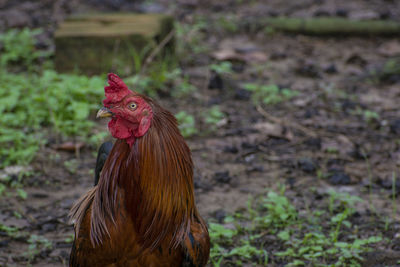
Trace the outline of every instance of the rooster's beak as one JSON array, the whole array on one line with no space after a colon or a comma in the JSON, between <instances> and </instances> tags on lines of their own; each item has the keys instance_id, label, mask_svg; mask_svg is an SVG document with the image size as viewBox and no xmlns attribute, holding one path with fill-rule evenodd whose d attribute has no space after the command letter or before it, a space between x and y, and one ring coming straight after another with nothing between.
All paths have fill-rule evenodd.
<instances>
[{"instance_id":1,"label":"rooster's beak","mask_svg":"<svg viewBox=\"0 0 400 267\"><path fill-rule=\"evenodd\" d=\"M104 107L100 109L97 113L96 118L100 118L111 117L113 114L108 108Z\"/></svg>"}]
</instances>

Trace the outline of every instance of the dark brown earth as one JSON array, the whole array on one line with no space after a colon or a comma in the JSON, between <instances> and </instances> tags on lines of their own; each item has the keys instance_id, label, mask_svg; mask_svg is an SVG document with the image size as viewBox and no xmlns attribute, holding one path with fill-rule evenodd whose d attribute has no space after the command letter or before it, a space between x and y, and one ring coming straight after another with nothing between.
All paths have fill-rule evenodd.
<instances>
[{"instance_id":1,"label":"dark brown earth","mask_svg":"<svg viewBox=\"0 0 400 267\"><path fill-rule=\"evenodd\" d=\"M267 16L284 15L300 17L330 16L337 15L356 19L367 18L400 19L400 2L386 0L326 1L320 0L298 1L209 1L186 0L145 3L120 0L56 1L43 0L39 1L0 1L0 31L13 27L44 27L43 42L50 41L57 23L71 13L98 10L160 12L172 13L181 23L194 24L199 15L207 22L215 22L221 17L238 19L237 29L214 27L202 29L200 43L190 43L205 48L203 52L182 59L182 67L198 90L190 99L160 98L161 103L175 113L183 109L201 119L202 112L217 103L228 119L214 133L207 133L207 126L199 124L200 134L188 140L196 164L195 177L196 197L201 214L207 219L245 207L248 196L260 194L283 184L287 186L287 195L296 206L317 206L321 195L331 188L359 196L366 201L356 209L365 235L374 234L377 226L370 222L369 215L378 212L381 218L392 218L393 207L392 194L392 174L399 176L400 154L400 75L379 75L387 59L400 56L400 42L398 38L359 37L316 37L278 33L268 34L260 30L246 27L248 21ZM0 219L2 224L21 228L25 231L43 236L52 242L53 249L42 249L30 262L35 266L67 266L68 259L73 229L66 216L74 201L92 186L96 151L84 147L79 155L44 147L29 168L36 174L27 181L25 189L29 197L25 200L14 198L1 198ZM242 85L247 82L273 84L299 92L295 98L278 104L256 108ZM11 239L0 233L0 266L25 266L29 258L26 254L28 247L26 240ZM208 66L226 51L234 51L234 73L221 75L210 74ZM379 248L400 254L400 217L398 211L384 236L392 240L391 246ZM400 192L400 178L394 188L397 196ZM70 161L70 168L65 167L64 161ZM22 215L19 219L15 215L15 211ZM106 128L100 122L98 128ZM13 172L9 169L0 172ZM369 117L371 113L379 115Z\"/></svg>"}]
</instances>

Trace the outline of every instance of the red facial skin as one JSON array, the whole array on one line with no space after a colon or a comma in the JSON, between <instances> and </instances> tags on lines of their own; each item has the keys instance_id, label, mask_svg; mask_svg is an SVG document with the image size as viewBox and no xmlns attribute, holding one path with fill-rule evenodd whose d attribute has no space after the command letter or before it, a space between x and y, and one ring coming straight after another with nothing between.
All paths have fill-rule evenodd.
<instances>
[{"instance_id":1,"label":"red facial skin","mask_svg":"<svg viewBox=\"0 0 400 267\"><path fill-rule=\"evenodd\" d=\"M120 139L125 139L127 143L131 146L133 145L136 139L144 135L150 127L153 114L151 107L143 98L128 89L121 79L116 74L108 74L109 82L109 86L105 86L105 92L106 98L103 102L103 105L110 110L113 114L111 121L109 122L108 127L113 137Z\"/></svg>"}]
</instances>

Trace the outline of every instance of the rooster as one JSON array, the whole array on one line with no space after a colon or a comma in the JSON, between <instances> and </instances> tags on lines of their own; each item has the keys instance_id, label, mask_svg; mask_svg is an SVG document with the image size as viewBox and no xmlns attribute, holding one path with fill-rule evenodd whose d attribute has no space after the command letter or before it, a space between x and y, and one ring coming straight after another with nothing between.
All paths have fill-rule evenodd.
<instances>
[{"instance_id":1,"label":"rooster","mask_svg":"<svg viewBox=\"0 0 400 267\"><path fill-rule=\"evenodd\" d=\"M70 216L74 223L75 237L70 256L70 267L97 266L166 266L205 266L208 260L210 247L208 230L195 205L193 179L193 165L190 151L178 129L175 117L153 100L143 95L131 91L117 75L109 74L103 102L104 107L98 111L97 117L111 117L108 127L113 137L117 139L104 163L98 184L81 197L71 209Z\"/></svg>"}]
</instances>

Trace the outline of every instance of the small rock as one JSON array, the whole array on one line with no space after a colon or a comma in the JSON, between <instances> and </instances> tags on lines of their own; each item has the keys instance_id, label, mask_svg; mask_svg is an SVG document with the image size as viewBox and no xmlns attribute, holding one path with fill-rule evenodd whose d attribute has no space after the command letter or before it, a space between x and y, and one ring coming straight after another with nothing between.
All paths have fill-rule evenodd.
<instances>
[{"instance_id":1,"label":"small rock","mask_svg":"<svg viewBox=\"0 0 400 267\"><path fill-rule=\"evenodd\" d=\"M222 101L221 97L217 96L213 97L207 102L207 105L212 106L221 104Z\"/></svg>"},{"instance_id":2,"label":"small rock","mask_svg":"<svg viewBox=\"0 0 400 267\"><path fill-rule=\"evenodd\" d=\"M390 122L390 128L391 132L395 134L400 135L400 119L396 119L396 120Z\"/></svg>"},{"instance_id":3,"label":"small rock","mask_svg":"<svg viewBox=\"0 0 400 267\"><path fill-rule=\"evenodd\" d=\"M331 63L333 64L329 64L324 70L326 73L330 74L334 74L338 72L336 67L335 64Z\"/></svg>"},{"instance_id":4,"label":"small rock","mask_svg":"<svg viewBox=\"0 0 400 267\"><path fill-rule=\"evenodd\" d=\"M67 199L63 199L60 204L60 207L63 208L68 208L68 209L73 206L73 205L76 200L71 198L65 198Z\"/></svg>"},{"instance_id":5,"label":"small rock","mask_svg":"<svg viewBox=\"0 0 400 267\"><path fill-rule=\"evenodd\" d=\"M351 180L350 176L343 172L344 171L339 171L335 170L330 176L328 179L329 183L330 183L333 185L346 185L350 184Z\"/></svg>"},{"instance_id":6,"label":"small rock","mask_svg":"<svg viewBox=\"0 0 400 267\"><path fill-rule=\"evenodd\" d=\"M302 76L306 77L315 78L319 78L320 76L318 68L315 64L314 62L308 61L306 62L300 61L298 66L296 70L296 73Z\"/></svg>"},{"instance_id":7,"label":"small rock","mask_svg":"<svg viewBox=\"0 0 400 267\"><path fill-rule=\"evenodd\" d=\"M11 240L3 240L1 241L0 242L0 247L7 247Z\"/></svg>"},{"instance_id":8,"label":"small rock","mask_svg":"<svg viewBox=\"0 0 400 267\"><path fill-rule=\"evenodd\" d=\"M341 103L341 107L343 111L344 112L348 114L350 112L351 112L357 108L357 103L349 99L343 99Z\"/></svg>"},{"instance_id":9,"label":"small rock","mask_svg":"<svg viewBox=\"0 0 400 267\"><path fill-rule=\"evenodd\" d=\"M377 183L382 187L389 190L393 190L393 180L392 175L390 175L384 178L377 179ZM400 179L396 179L394 186L395 188L395 194L396 196L400 194Z\"/></svg>"},{"instance_id":10,"label":"small rock","mask_svg":"<svg viewBox=\"0 0 400 267\"><path fill-rule=\"evenodd\" d=\"M194 188L197 189L201 189L205 191L209 191L211 189L211 185L210 184L203 181L198 181L200 180L195 179L194 184Z\"/></svg>"},{"instance_id":11,"label":"small rock","mask_svg":"<svg viewBox=\"0 0 400 267\"><path fill-rule=\"evenodd\" d=\"M39 198L43 199L44 198L48 198L49 196L49 195L45 193L40 192L38 193L33 193L30 195L34 198Z\"/></svg>"},{"instance_id":12,"label":"small rock","mask_svg":"<svg viewBox=\"0 0 400 267\"><path fill-rule=\"evenodd\" d=\"M325 17L330 16L332 15L328 12L330 11L320 9L320 10L315 11L313 15L316 17Z\"/></svg>"},{"instance_id":13,"label":"small rock","mask_svg":"<svg viewBox=\"0 0 400 267\"><path fill-rule=\"evenodd\" d=\"M353 150L349 153L349 157L350 156L356 159L361 160L365 160L366 157L368 157L359 145L356 145Z\"/></svg>"},{"instance_id":14,"label":"small rock","mask_svg":"<svg viewBox=\"0 0 400 267\"><path fill-rule=\"evenodd\" d=\"M319 113L318 109L314 108L306 108L306 109L303 116L305 116L303 117L309 119L317 115L319 115Z\"/></svg>"},{"instance_id":15,"label":"small rock","mask_svg":"<svg viewBox=\"0 0 400 267\"><path fill-rule=\"evenodd\" d=\"M366 58L365 60L361 55L360 55L356 53L352 53L354 54L350 54L350 56L346 59L346 63L349 64L357 65L363 67L367 64Z\"/></svg>"},{"instance_id":16,"label":"small rock","mask_svg":"<svg viewBox=\"0 0 400 267\"><path fill-rule=\"evenodd\" d=\"M390 19L392 17L392 13L388 10L384 10L384 11L379 12L379 18L382 19Z\"/></svg>"},{"instance_id":17,"label":"small rock","mask_svg":"<svg viewBox=\"0 0 400 267\"><path fill-rule=\"evenodd\" d=\"M54 223L46 223L42 225L41 224L41 228L42 232L48 232L55 231L57 227L58 226Z\"/></svg>"},{"instance_id":18,"label":"small rock","mask_svg":"<svg viewBox=\"0 0 400 267\"><path fill-rule=\"evenodd\" d=\"M219 74L213 71L212 70L210 80L208 86L209 89L217 89L222 90L224 86L223 80Z\"/></svg>"},{"instance_id":19,"label":"small rock","mask_svg":"<svg viewBox=\"0 0 400 267\"><path fill-rule=\"evenodd\" d=\"M235 92L234 99L239 100L245 101L249 100L251 96L251 92L249 90L243 89L237 89Z\"/></svg>"},{"instance_id":20,"label":"small rock","mask_svg":"<svg viewBox=\"0 0 400 267\"><path fill-rule=\"evenodd\" d=\"M322 141L321 138L310 138L306 140L305 139L305 144L308 146L312 147L316 149L321 149L321 145Z\"/></svg>"},{"instance_id":21,"label":"small rock","mask_svg":"<svg viewBox=\"0 0 400 267\"><path fill-rule=\"evenodd\" d=\"M225 147L224 147L223 151L227 153L230 153L235 154L239 152L238 148L235 146L227 146Z\"/></svg>"},{"instance_id":22,"label":"small rock","mask_svg":"<svg viewBox=\"0 0 400 267\"><path fill-rule=\"evenodd\" d=\"M220 224L223 223L226 216L226 212L224 210L220 209L218 210L216 210L214 216Z\"/></svg>"},{"instance_id":23,"label":"small rock","mask_svg":"<svg viewBox=\"0 0 400 267\"><path fill-rule=\"evenodd\" d=\"M251 166L246 169L247 174L248 173L255 172L263 172L264 170L263 166L259 165L255 165L257 166Z\"/></svg>"},{"instance_id":24,"label":"small rock","mask_svg":"<svg viewBox=\"0 0 400 267\"><path fill-rule=\"evenodd\" d=\"M340 17L347 17L348 15L348 11L344 9L340 8L339 7L336 11L336 15Z\"/></svg>"},{"instance_id":25,"label":"small rock","mask_svg":"<svg viewBox=\"0 0 400 267\"><path fill-rule=\"evenodd\" d=\"M235 50L236 52L244 54L245 53L250 53L259 51L259 49L256 45L249 43L250 44L245 44L241 46L237 47L235 47Z\"/></svg>"},{"instance_id":26,"label":"small rock","mask_svg":"<svg viewBox=\"0 0 400 267\"><path fill-rule=\"evenodd\" d=\"M296 178L292 177L288 177L286 180L287 183L291 189L294 188L296 182Z\"/></svg>"},{"instance_id":27,"label":"small rock","mask_svg":"<svg viewBox=\"0 0 400 267\"><path fill-rule=\"evenodd\" d=\"M316 164L311 159L307 158L303 158L298 161L298 164L300 168L303 172L310 173L314 173L316 169Z\"/></svg>"},{"instance_id":28,"label":"small rock","mask_svg":"<svg viewBox=\"0 0 400 267\"><path fill-rule=\"evenodd\" d=\"M59 255L60 257L66 260L68 260L70 255L69 250L68 251L64 250L62 250Z\"/></svg>"},{"instance_id":29,"label":"small rock","mask_svg":"<svg viewBox=\"0 0 400 267\"><path fill-rule=\"evenodd\" d=\"M278 60L287 58L287 54L284 52L272 52L271 56L270 54L270 59L273 60Z\"/></svg>"},{"instance_id":30,"label":"small rock","mask_svg":"<svg viewBox=\"0 0 400 267\"><path fill-rule=\"evenodd\" d=\"M240 62L233 62L232 69L234 72L238 73L242 73L245 69L245 64Z\"/></svg>"},{"instance_id":31,"label":"small rock","mask_svg":"<svg viewBox=\"0 0 400 267\"><path fill-rule=\"evenodd\" d=\"M221 172L217 172L214 174L214 178L217 182L222 183L230 183L231 179L230 174L229 176L229 171L223 171Z\"/></svg>"},{"instance_id":32,"label":"small rock","mask_svg":"<svg viewBox=\"0 0 400 267\"><path fill-rule=\"evenodd\" d=\"M244 141L245 142L242 142L241 146L243 149L254 150L258 150L258 146L255 144Z\"/></svg>"},{"instance_id":33,"label":"small rock","mask_svg":"<svg viewBox=\"0 0 400 267\"><path fill-rule=\"evenodd\" d=\"M250 163L255 160L255 155L253 154L251 154L247 156L244 158L244 160L246 163Z\"/></svg>"}]
</instances>

